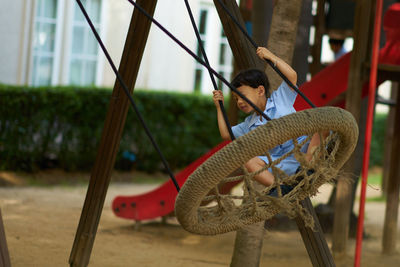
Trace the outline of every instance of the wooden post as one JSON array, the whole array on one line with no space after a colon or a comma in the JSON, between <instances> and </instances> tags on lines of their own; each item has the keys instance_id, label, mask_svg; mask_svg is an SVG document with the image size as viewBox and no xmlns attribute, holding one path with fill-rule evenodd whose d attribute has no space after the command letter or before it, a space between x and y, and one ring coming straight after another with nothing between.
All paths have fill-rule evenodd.
<instances>
[{"instance_id":1,"label":"wooden post","mask_svg":"<svg viewBox=\"0 0 400 267\"><path fill-rule=\"evenodd\" d=\"M69 261L71 266L87 266L89 262L90 256L109 184L111 173L113 169L129 105L128 99L118 81L116 81L114 87L106 118L102 135L94 166L92 172L86 197L79 224L75 238ZM136 9L134 9L120 65L119 71L123 80L132 93L135 84L140 64L150 28L151 22ZM150 14L154 14L154 12L157 0L139 0L136 2Z\"/></svg>"},{"instance_id":2,"label":"wooden post","mask_svg":"<svg viewBox=\"0 0 400 267\"><path fill-rule=\"evenodd\" d=\"M312 63L310 65L310 72L313 77L316 73L317 73L322 69L321 58L322 41L322 37L326 30L325 27L325 0L318 0L317 3L317 12L315 17L314 18L315 33L314 38L314 42L311 48Z\"/></svg>"},{"instance_id":3,"label":"wooden post","mask_svg":"<svg viewBox=\"0 0 400 267\"><path fill-rule=\"evenodd\" d=\"M315 226L315 232L311 229L305 226L303 219L301 217L297 217L295 220L301 234L304 243L308 253L313 266L317 267L331 267L335 266L335 262L325 239L322 229L317 216L312 205L311 200L308 198L301 202L303 206L310 213L314 220Z\"/></svg>"},{"instance_id":4,"label":"wooden post","mask_svg":"<svg viewBox=\"0 0 400 267\"><path fill-rule=\"evenodd\" d=\"M387 187L387 183L389 179L390 161L391 161L392 141L394 137L394 127L395 123L394 116L395 108L389 106L389 112L387 116L386 125L384 148L382 179L381 188L382 186L382 195L386 197ZM391 100L396 101L398 91L400 87L398 82L393 82L391 90Z\"/></svg>"},{"instance_id":5,"label":"wooden post","mask_svg":"<svg viewBox=\"0 0 400 267\"><path fill-rule=\"evenodd\" d=\"M8 249L6 238L3 221L2 219L1 208L0 210L0 266L5 267L11 267L10 259Z\"/></svg>"},{"instance_id":6,"label":"wooden post","mask_svg":"<svg viewBox=\"0 0 400 267\"><path fill-rule=\"evenodd\" d=\"M397 222L399 201L400 185L400 159L397 154L400 149L400 93L397 92L397 104L395 108L394 117L394 133L391 148L390 168L389 175L387 183L387 194L385 216L383 236L383 253L387 254L391 254L395 252L396 248L397 228Z\"/></svg>"},{"instance_id":7,"label":"wooden post","mask_svg":"<svg viewBox=\"0 0 400 267\"><path fill-rule=\"evenodd\" d=\"M362 86L366 78L366 70L364 66L367 60L369 52L368 46L371 34L370 26L372 9L375 1L363 0L358 0L356 4L354 23L354 45L349 70L348 87L346 93L346 109L353 115L357 122L359 122L361 105L361 94ZM351 208L350 204L352 196L351 184L347 181L350 177L344 177L338 178L335 202L335 212L333 230L332 249L336 257L339 258L346 253L347 240L349 231L349 219ZM344 173L353 173L356 159L354 153L343 167Z\"/></svg>"},{"instance_id":8,"label":"wooden post","mask_svg":"<svg viewBox=\"0 0 400 267\"><path fill-rule=\"evenodd\" d=\"M235 125L238 123L239 115L239 110L235 99L233 96L232 92L230 92L230 98L228 110L228 115L229 121L231 125ZM251 21L252 15L252 10L251 12L252 7L250 2L253 0L242 0L239 5L239 9L241 16L242 19L243 17L243 24L244 26L246 21L247 22ZM234 58L233 63L234 67L232 75L236 75L239 70L240 70L241 66L239 67ZM224 22L225 27L229 28L228 24L232 22L227 19ZM217 7L217 11L218 9L221 15L222 12L221 7ZM233 26L235 25L230 25ZM229 38L228 41L229 43ZM256 60L258 59L253 59Z\"/></svg>"},{"instance_id":9,"label":"wooden post","mask_svg":"<svg viewBox=\"0 0 400 267\"><path fill-rule=\"evenodd\" d=\"M226 13L221 6L217 0L214 0L214 2L226 35L233 54L234 58L236 64L239 69L253 68L257 68L264 71L264 63L255 53L256 48L254 48L250 41L243 34L238 27ZM224 5L228 8L230 12L238 21L241 26L245 29L245 25L238 6L234 0L223 0Z\"/></svg>"},{"instance_id":10,"label":"wooden post","mask_svg":"<svg viewBox=\"0 0 400 267\"><path fill-rule=\"evenodd\" d=\"M299 21L295 46L292 64L293 69L295 69L297 73L297 85L300 86L307 80L307 74L309 71L309 65L308 59L310 52L309 37L310 39L310 28L313 24L313 17L311 13L313 0L303 0L302 3L301 15Z\"/></svg>"}]
</instances>

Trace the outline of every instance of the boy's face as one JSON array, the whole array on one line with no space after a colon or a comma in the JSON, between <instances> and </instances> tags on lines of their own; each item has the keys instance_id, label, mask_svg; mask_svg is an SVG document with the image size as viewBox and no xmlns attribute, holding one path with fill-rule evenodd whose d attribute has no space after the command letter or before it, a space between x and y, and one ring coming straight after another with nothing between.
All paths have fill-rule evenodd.
<instances>
[{"instance_id":1,"label":"boy's face","mask_svg":"<svg viewBox=\"0 0 400 267\"><path fill-rule=\"evenodd\" d=\"M336 53L341 49L341 45L337 44L330 43L330 47L333 52Z\"/></svg>"},{"instance_id":2,"label":"boy's face","mask_svg":"<svg viewBox=\"0 0 400 267\"><path fill-rule=\"evenodd\" d=\"M251 87L246 85L241 86L236 89L241 93L253 103L263 112L266 104L266 102L265 90L264 86L260 86L256 88ZM247 114L253 112L254 108L237 94L233 92L233 95L237 103L238 108Z\"/></svg>"}]
</instances>

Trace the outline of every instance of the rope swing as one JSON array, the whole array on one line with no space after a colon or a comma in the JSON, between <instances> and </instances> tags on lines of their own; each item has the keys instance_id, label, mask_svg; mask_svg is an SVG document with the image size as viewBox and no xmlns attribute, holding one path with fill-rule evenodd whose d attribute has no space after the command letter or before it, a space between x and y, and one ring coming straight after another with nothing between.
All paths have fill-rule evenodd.
<instances>
[{"instance_id":1,"label":"rope swing","mask_svg":"<svg viewBox=\"0 0 400 267\"><path fill-rule=\"evenodd\" d=\"M354 150L358 136L358 126L352 115L343 109L332 107L324 107L313 109L305 110L273 120L238 138L216 153L198 168L186 181L177 197L175 204L176 217L183 228L190 232L205 235L214 235L236 230L244 226L269 219L281 212L286 214L291 218L299 215L304 219L306 226L313 228L314 221L308 212L301 206L300 201L309 196L315 195L320 186L334 179L337 175L339 170ZM283 158L271 162L265 167L271 169L275 178L275 183L261 191L255 190L253 177L262 170L235 177L225 178L253 157L264 154L269 155L268 150L289 140L293 140L295 145L293 150L282 157L294 154L296 160L300 162L302 169L294 175L288 176L276 166ZM315 132L331 132L325 140L321 140L320 146L314 151L312 160L308 162L305 158L305 154L300 151L303 145L296 142L297 137L309 134L308 141ZM220 195L217 189L225 183L237 179L244 179L243 195ZM295 186L292 191L284 195L280 192L280 186L284 184ZM269 195L273 188L278 188L278 197Z\"/></svg>"}]
</instances>

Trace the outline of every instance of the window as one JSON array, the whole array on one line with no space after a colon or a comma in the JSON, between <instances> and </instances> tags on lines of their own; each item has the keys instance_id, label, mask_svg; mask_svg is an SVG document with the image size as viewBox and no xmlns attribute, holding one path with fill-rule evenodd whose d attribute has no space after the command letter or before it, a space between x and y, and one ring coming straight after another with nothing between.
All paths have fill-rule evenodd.
<instances>
[{"instance_id":1,"label":"window","mask_svg":"<svg viewBox=\"0 0 400 267\"><path fill-rule=\"evenodd\" d=\"M94 85L96 82L96 77L98 61L98 44L81 11L78 5L75 5L74 16L72 26L72 36L71 55L69 65L70 69L69 74L69 83L76 85ZM97 31L99 32L101 17L101 0L83 0L82 2Z\"/></svg>"},{"instance_id":2,"label":"window","mask_svg":"<svg viewBox=\"0 0 400 267\"><path fill-rule=\"evenodd\" d=\"M32 84L36 86L49 85L52 83L53 71L56 47L57 16L57 0L38 0L36 7L36 14L34 26L33 53L33 62L31 80Z\"/></svg>"},{"instance_id":3,"label":"window","mask_svg":"<svg viewBox=\"0 0 400 267\"><path fill-rule=\"evenodd\" d=\"M207 56L211 66L215 70L227 80L229 81L232 71L232 53L222 27L218 14L212 5L204 5L200 11L198 26L200 35L204 49L206 50ZM196 63L194 75L194 91L205 93L210 92L214 89L211 81L209 75L204 75L208 73L207 69L199 63ZM220 89L227 90L227 86L223 84L220 80L216 78L218 88ZM199 44L197 47L197 56L203 58Z\"/></svg>"},{"instance_id":4,"label":"window","mask_svg":"<svg viewBox=\"0 0 400 267\"><path fill-rule=\"evenodd\" d=\"M232 62L233 56L226 36L222 28L221 30L220 48L219 53L219 61L218 70L219 74L223 76L227 81L230 81L230 77L232 72ZM227 92L229 91L228 86L224 84L219 80L218 84L218 88Z\"/></svg>"},{"instance_id":5,"label":"window","mask_svg":"<svg viewBox=\"0 0 400 267\"><path fill-rule=\"evenodd\" d=\"M97 81L99 66L98 58L99 50L97 42L90 28L79 7L75 1L53 0L37 0L35 6L35 13L32 52L32 61L30 79L31 84L35 86L62 84L87 85L94 85ZM81 0L93 23L97 31L99 32L101 21L102 8L104 0Z\"/></svg>"},{"instance_id":6,"label":"window","mask_svg":"<svg viewBox=\"0 0 400 267\"><path fill-rule=\"evenodd\" d=\"M201 9L200 13L200 17L199 26L198 26L202 44L205 50L206 41L205 43L206 36L207 30L206 32L207 26L208 9ZM199 63L197 61L196 65L195 74L195 80L194 91L196 92L201 92L203 73L204 67ZM197 56L203 59L203 55L202 54L200 45L198 45L197 48Z\"/></svg>"}]
</instances>

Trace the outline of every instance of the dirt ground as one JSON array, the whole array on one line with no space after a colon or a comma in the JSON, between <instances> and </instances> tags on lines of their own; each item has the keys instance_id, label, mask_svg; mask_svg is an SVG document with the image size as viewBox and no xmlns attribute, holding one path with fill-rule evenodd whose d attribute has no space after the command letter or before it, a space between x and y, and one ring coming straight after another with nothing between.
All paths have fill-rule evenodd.
<instances>
[{"instance_id":1,"label":"dirt ground","mask_svg":"<svg viewBox=\"0 0 400 267\"><path fill-rule=\"evenodd\" d=\"M117 267L121 266L161 266L165 267L180 266L229 266L233 250L235 236L234 232L216 236L200 236L191 234L182 229L173 217L167 220L167 224L162 224L160 219L143 223L137 231L133 221L125 220L115 217L110 208L112 200L118 195L133 195L153 189L158 184L142 184L125 181L116 177L110 184L92 253L89 266ZM87 189L87 182L54 184L52 185L27 185L25 178L12 173L4 173L0 174L3 181L3 187L0 183L0 204L12 266L36 266L41 267L68 266L68 261L78 224ZM300 267L312 266L298 230L270 231L265 234L260 266L280 267L293 266ZM367 202L365 228L368 236L363 243L362 266L400 266L400 254L382 255L381 251L382 233L385 208L383 202ZM353 266L355 239L349 239L347 256L336 259L337 266ZM332 187L322 186L320 195L311 200L315 203L325 202ZM379 189L368 187L368 197L380 194ZM46 180L51 184L53 180L58 180L54 177ZM331 236L327 235L328 243L331 247ZM7 184L13 183L15 186L5 186L5 179ZM60 173L55 173L49 176L60 176ZM400 230L397 239L400 244ZM89 173L80 175L89 177Z\"/></svg>"}]
</instances>

